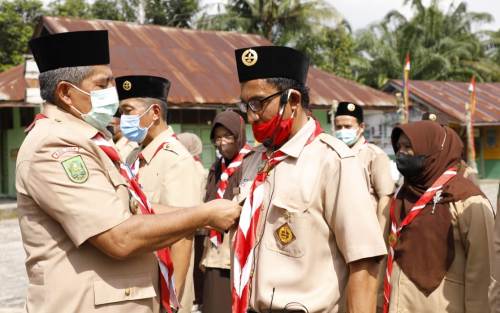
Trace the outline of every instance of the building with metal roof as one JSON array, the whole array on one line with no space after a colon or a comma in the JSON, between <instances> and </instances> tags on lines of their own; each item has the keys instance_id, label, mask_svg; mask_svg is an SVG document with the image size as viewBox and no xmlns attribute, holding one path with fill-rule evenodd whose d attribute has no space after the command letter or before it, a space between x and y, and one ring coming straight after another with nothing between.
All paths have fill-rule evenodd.
<instances>
[{"instance_id":1,"label":"building with metal roof","mask_svg":"<svg viewBox=\"0 0 500 313\"><path fill-rule=\"evenodd\" d=\"M411 106L410 111L410 120L419 120L424 112L434 113L438 118L439 122L453 127L461 136L465 143L466 103L470 102L469 83L446 81L425 81L411 80L409 84ZM473 121L475 149L478 153L476 159L480 177L487 178L500 179L500 83L476 83L477 103ZM390 80L382 90L393 94L401 93L403 89L403 84L401 80Z\"/></svg>"},{"instance_id":2,"label":"building with metal roof","mask_svg":"<svg viewBox=\"0 0 500 313\"><path fill-rule=\"evenodd\" d=\"M73 18L45 16L41 18L34 32L34 37L63 32L86 30L109 30L111 67L115 76L128 75L153 75L167 77L172 83L169 94L169 123L176 132L192 132L201 137L204 144L203 162L206 167L212 163L215 157L214 148L209 138L211 123L217 112L226 108L234 107L239 100L240 87L237 77L236 65L234 61L234 49L259 45L271 45L269 41L260 36L233 32L192 30L152 25L143 25L125 22L101 20L85 20ZM15 161L17 151L24 137L23 128L28 125L40 108L41 102L38 86L38 70L33 59L28 57L26 63L12 68L0 74L0 129L7 134L0 137L0 194L16 194L13 188ZM342 101L355 102L370 110L380 111L395 110L397 100L394 96L315 68L310 67L308 82L313 113L327 131L331 128L328 113L332 104ZM248 138L252 140L251 128L247 128Z\"/></svg>"}]
</instances>

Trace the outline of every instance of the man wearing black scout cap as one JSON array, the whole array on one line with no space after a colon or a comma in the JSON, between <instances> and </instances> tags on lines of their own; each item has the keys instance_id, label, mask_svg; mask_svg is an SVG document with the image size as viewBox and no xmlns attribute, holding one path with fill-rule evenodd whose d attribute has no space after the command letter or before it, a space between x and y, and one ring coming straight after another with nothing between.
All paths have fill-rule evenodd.
<instances>
[{"instance_id":1,"label":"man wearing black scout cap","mask_svg":"<svg viewBox=\"0 0 500 313\"><path fill-rule=\"evenodd\" d=\"M340 102L336 109L333 122L335 129L335 136L349 146L358 157L361 163L368 174L368 186L371 197L373 210L377 213L381 225L385 225L386 217L383 212L388 212L387 206L394 191L395 187L395 181L391 178L390 159L382 149L375 145L368 142L363 135L365 128L363 110L361 106L351 102Z\"/></svg>"},{"instance_id":2,"label":"man wearing black scout cap","mask_svg":"<svg viewBox=\"0 0 500 313\"><path fill-rule=\"evenodd\" d=\"M140 146L131 153L127 159L133 169L138 172L139 181L152 202L171 207L187 208L201 204L203 193L204 176L197 169L196 162L188 151L176 137L172 128L167 125L167 100L170 87L170 83L166 78L151 76L123 76L115 79L120 101L121 119L120 127L124 136L129 140L137 142ZM192 252L193 246L193 235L188 236L172 245L171 252L174 268L175 284L181 303L180 312L190 313L194 297Z\"/></svg>"},{"instance_id":3,"label":"man wearing black scout cap","mask_svg":"<svg viewBox=\"0 0 500 313\"><path fill-rule=\"evenodd\" d=\"M341 305L341 298L345 295L349 312L375 312L377 257L385 254L386 250L374 211L370 209L370 202L361 167L352 152L340 141L324 133L314 119L308 117L309 95L306 85L308 58L294 49L283 47L252 47L236 50L235 55L241 89L241 107L246 113L256 139L264 144L254 158L263 160L242 210L236 235L235 249L232 269L233 283L233 313L258 312L338 312Z\"/></svg>"},{"instance_id":4,"label":"man wearing black scout cap","mask_svg":"<svg viewBox=\"0 0 500 313\"><path fill-rule=\"evenodd\" d=\"M40 71L39 79L42 98L46 101L41 114L37 115L20 149L17 160L16 182L19 220L24 246L27 253L26 267L29 279L26 310L32 312L159 312L161 303L169 313L176 302L170 276L172 269L168 261L168 252L164 247L184 237L199 227L209 225L223 229L230 227L240 211L235 205L223 202L209 204L196 209L157 215L134 215L138 206L143 214L153 213L153 209L133 176L122 163L111 141L106 127L118 108L118 97L109 63L108 31L84 31L64 33L37 38L30 41L30 47ZM161 209L158 204L154 209Z\"/></svg>"}]
</instances>

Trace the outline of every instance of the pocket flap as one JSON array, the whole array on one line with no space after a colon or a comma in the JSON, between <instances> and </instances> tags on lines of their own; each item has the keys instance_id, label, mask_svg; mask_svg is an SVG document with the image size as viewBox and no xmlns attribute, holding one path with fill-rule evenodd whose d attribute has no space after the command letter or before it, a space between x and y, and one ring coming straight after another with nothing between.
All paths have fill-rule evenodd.
<instances>
[{"instance_id":1,"label":"pocket flap","mask_svg":"<svg viewBox=\"0 0 500 313\"><path fill-rule=\"evenodd\" d=\"M105 281L101 280L95 281L93 285L94 289L94 293L95 305L98 305L126 301L144 299L156 297L156 292L153 285L152 279L149 277L141 277L139 278L113 279Z\"/></svg>"},{"instance_id":2,"label":"pocket flap","mask_svg":"<svg viewBox=\"0 0 500 313\"><path fill-rule=\"evenodd\" d=\"M293 213L299 213L303 212L307 210L307 208L303 201L297 200L293 197L289 197L275 196L275 197L272 201L272 205Z\"/></svg>"},{"instance_id":3,"label":"pocket flap","mask_svg":"<svg viewBox=\"0 0 500 313\"><path fill-rule=\"evenodd\" d=\"M113 169L108 169L108 174L113 185L113 186L117 187L120 185L128 186L125 180L122 176L117 170Z\"/></svg>"}]
</instances>

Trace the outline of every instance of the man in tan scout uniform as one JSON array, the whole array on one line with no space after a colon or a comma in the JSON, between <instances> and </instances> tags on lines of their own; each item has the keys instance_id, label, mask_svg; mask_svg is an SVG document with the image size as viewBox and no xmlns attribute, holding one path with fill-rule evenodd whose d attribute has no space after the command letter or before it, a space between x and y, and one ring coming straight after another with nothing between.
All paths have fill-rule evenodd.
<instances>
[{"instance_id":1,"label":"man in tan scout uniform","mask_svg":"<svg viewBox=\"0 0 500 313\"><path fill-rule=\"evenodd\" d=\"M211 203L192 209L184 209L164 214L151 215L133 214L129 204L138 202L129 196L133 180L125 178L123 167L110 139L110 134L105 129L118 107L118 99L109 62L107 31L85 31L44 36L30 41L30 47L40 71L39 81L42 98L47 101L21 146L17 161L16 182L19 220L24 246L27 254L26 267L29 280L26 308L27 312L160 312L160 306L160 282L158 262L153 251L169 245L193 232L196 228L210 225L219 229L229 228L240 211L234 204L226 202ZM136 188L136 195L142 193Z\"/></svg>"},{"instance_id":2,"label":"man in tan scout uniform","mask_svg":"<svg viewBox=\"0 0 500 313\"><path fill-rule=\"evenodd\" d=\"M261 168L243 208L236 237L234 258L232 266L233 286L233 312L244 313L247 299L249 312L295 312L324 313L338 312L342 297L346 298L348 313L375 312L376 278L379 257L387 253L374 210L371 205L362 170L353 152L337 139L321 132L320 126L306 114L309 104L308 90L305 84L308 68L308 59L298 51L284 47L253 47L236 50L235 54L241 89L242 109L246 112L256 140L264 144L264 153L255 153L258 158L268 159ZM253 243L244 241L248 238L253 239Z\"/></svg>"},{"instance_id":3,"label":"man in tan scout uniform","mask_svg":"<svg viewBox=\"0 0 500 313\"><path fill-rule=\"evenodd\" d=\"M198 205L202 202L202 190L205 177L197 169L196 161L176 137L172 128L167 125L167 99L170 83L167 79L153 76L123 76L116 78L121 113L121 127L123 135L130 140L141 145L130 154L129 163L138 171L139 181L148 197L153 202L172 207L190 207ZM194 264L193 243L193 237L192 234L173 244L171 250L175 273L176 289L181 301L181 308L179 312L189 313L194 300L193 269Z\"/></svg>"},{"instance_id":4,"label":"man in tan scout uniform","mask_svg":"<svg viewBox=\"0 0 500 313\"><path fill-rule=\"evenodd\" d=\"M340 102L337 107L334 116L335 136L347 144L358 157L369 176L368 182L369 190L374 209L376 210L379 219L383 219L382 215L390 200L390 196L394 193L395 183L390 174L390 161L387 155L382 149L375 145L368 142L363 135L365 127L363 120L363 111L362 107L356 104L348 102ZM384 220L380 222L384 225Z\"/></svg>"}]
</instances>

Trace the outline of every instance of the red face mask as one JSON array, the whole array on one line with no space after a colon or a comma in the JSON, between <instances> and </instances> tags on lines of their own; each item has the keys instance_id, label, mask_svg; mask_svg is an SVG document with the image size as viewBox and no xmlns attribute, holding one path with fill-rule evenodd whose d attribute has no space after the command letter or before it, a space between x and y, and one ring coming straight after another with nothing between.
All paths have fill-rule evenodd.
<instances>
[{"instance_id":1,"label":"red face mask","mask_svg":"<svg viewBox=\"0 0 500 313\"><path fill-rule=\"evenodd\" d=\"M256 140L262 143L267 147L272 147L281 146L288 139L290 135L293 122L293 113L290 118L282 119L282 113L279 113L274 116L274 118L266 122L261 122L252 124L252 128L254 136Z\"/></svg>"}]
</instances>

